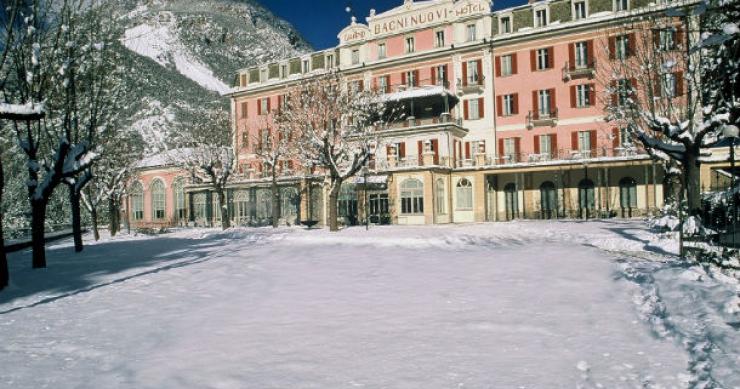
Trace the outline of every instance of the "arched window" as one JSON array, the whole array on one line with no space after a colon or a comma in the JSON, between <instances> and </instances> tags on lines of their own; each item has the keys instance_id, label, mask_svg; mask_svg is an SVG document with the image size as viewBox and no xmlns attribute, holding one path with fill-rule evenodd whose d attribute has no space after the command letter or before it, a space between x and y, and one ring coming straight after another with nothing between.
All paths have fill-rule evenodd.
<instances>
[{"instance_id":1,"label":"arched window","mask_svg":"<svg viewBox=\"0 0 740 389\"><path fill-rule=\"evenodd\" d=\"M551 218L556 215L558 206L557 201L557 192L554 184L550 181L546 181L540 186L541 204L542 218Z\"/></svg>"},{"instance_id":2,"label":"arched window","mask_svg":"<svg viewBox=\"0 0 740 389\"><path fill-rule=\"evenodd\" d=\"M212 192L211 197L212 208L213 217L215 221L221 221L222 217L222 211L221 207L218 193L214 192Z\"/></svg>"},{"instance_id":3,"label":"arched window","mask_svg":"<svg viewBox=\"0 0 740 389\"><path fill-rule=\"evenodd\" d=\"M280 190L280 195L281 207L280 205L281 217L288 223L293 224L298 222L300 198L297 187L285 187Z\"/></svg>"},{"instance_id":4,"label":"arched window","mask_svg":"<svg viewBox=\"0 0 740 389\"><path fill-rule=\"evenodd\" d=\"M207 216L207 197L205 193L198 193L193 196L193 215L195 219L201 221L205 221Z\"/></svg>"},{"instance_id":5,"label":"arched window","mask_svg":"<svg viewBox=\"0 0 740 389\"><path fill-rule=\"evenodd\" d=\"M587 210L591 210L595 209L595 205L594 184L590 179L581 180L578 186L579 190L579 209L582 211Z\"/></svg>"},{"instance_id":6,"label":"arched window","mask_svg":"<svg viewBox=\"0 0 740 389\"><path fill-rule=\"evenodd\" d=\"M162 180L156 179L151 182L150 188L152 205L152 220L161 220L165 218L166 200L165 186Z\"/></svg>"},{"instance_id":7,"label":"arched window","mask_svg":"<svg viewBox=\"0 0 740 389\"><path fill-rule=\"evenodd\" d=\"M173 191L175 210L175 215L178 220L182 221L187 219L185 198L184 187L184 179L181 177L179 177L174 180L172 187L173 187Z\"/></svg>"},{"instance_id":8,"label":"arched window","mask_svg":"<svg viewBox=\"0 0 740 389\"><path fill-rule=\"evenodd\" d=\"M637 192L636 194L637 186L636 181L630 177L626 177L621 179L619 183L620 191L620 202L621 208L625 209L630 208L637 208Z\"/></svg>"},{"instance_id":9,"label":"arched window","mask_svg":"<svg viewBox=\"0 0 740 389\"><path fill-rule=\"evenodd\" d=\"M423 214L423 184L419 179L408 178L401 183L401 214Z\"/></svg>"},{"instance_id":10,"label":"arched window","mask_svg":"<svg viewBox=\"0 0 740 389\"><path fill-rule=\"evenodd\" d=\"M505 199L505 203L506 219L510 220L518 217L519 208L518 207L518 197L517 188L514 183L508 183L504 188Z\"/></svg>"},{"instance_id":11,"label":"arched window","mask_svg":"<svg viewBox=\"0 0 740 389\"><path fill-rule=\"evenodd\" d=\"M472 184L467 178L463 178L458 181L456 188L456 209L468 210L473 208L473 191Z\"/></svg>"},{"instance_id":12,"label":"arched window","mask_svg":"<svg viewBox=\"0 0 740 389\"><path fill-rule=\"evenodd\" d=\"M354 224L356 223L358 204L358 197L356 187L356 185L351 183L345 183L341 186L337 204L338 208L338 217L347 217L349 224Z\"/></svg>"},{"instance_id":13,"label":"arched window","mask_svg":"<svg viewBox=\"0 0 740 389\"><path fill-rule=\"evenodd\" d=\"M244 225L248 222L249 218L249 193L246 191L237 191L234 196L235 218L237 225Z\"/></svg>"},{"instance_id":14,"label":"arched window","mask_svg":"<svg viewBox=\"0 0 740 389\"><path fill-rule=\"evenodd\" d=\"M131 196L132 216L133 220L143 220L144 216L144 200L143 187L141 183L137 181L133 185L131 192Z\"/></svg>"},{"instance_id":15,"label":"arched window","mask_svg":"<svg viewBox=\"0 0 740 389\"><path fill-rule=\"evenodd\" d=\"M446 214L446 208L445 185L445 181L441 178L436 179L436 192L435 196L436 198L437 214Z\"/></svg>"},{"instance_id":16,"label":"arched window","mask_svg":"<svg viewBox=\"0 0 740 389\"><path fill-rule=\"evenodd\" d=\"M272 216L272 193L271 189L258 189L256 197L257 202L256 207L256 216L260 223L267 223L271 221L269 220Z\"/></svg>"}]
</instances>

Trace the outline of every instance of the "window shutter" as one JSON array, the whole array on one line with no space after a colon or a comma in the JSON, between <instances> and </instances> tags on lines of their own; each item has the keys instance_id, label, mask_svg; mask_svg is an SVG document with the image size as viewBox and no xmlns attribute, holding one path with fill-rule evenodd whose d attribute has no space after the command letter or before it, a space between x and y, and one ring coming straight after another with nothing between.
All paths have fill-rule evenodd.
<instances>
[{"instance_id":1,"label":"window shutter","mask_svg":"<svg viewBox=\"0 0 740 389\"><path fill-rule=\"evenodd\" d=\"M540 154L540 137L539 135L535 135L534 138L534 153L536 154Z\"/></svg>"},{"instance_id":2,"label":"window shutter","mask_svg":"<svg viewBox=\"0 0 740 389\"><path fill-rule=\"evenodd\" d=\"M285 98L281 95L278 95L278 111L282 110L283 104L283 98Z\"/></svg>"},{"instance_id":3,"label":"window shutter","mask_svg":"<svg viewBox=\"0 0 740 389\"><path fill-rule=\"evenodd\" d=\"M482 61L483 60L477 60L477 71L478 79L477 81L478 85L482 85L483 83Z\"/></svg>"},{"instance_id":4,"label":"window shutter","mask_svg":"<svg viewBox=\"0 0 740 389\"><path fill-rule=\"evenodd\" d=\"M432 148L434 152L434 162L435 164L439 164L439 140L437 139L432 139L431 144L432 142Z\"/></svg>"},{"instance_id":5,"label":"window shutter","mask_svg":"<svg viewBox=\"0 0 740 389\"><path fill-rule=\"evenodd\" d=\"M518 55L516 52L511 54L511 62L512 74L517 74L518 72L517 67L518 69L517 60Z\"/></svg>"},{"instance_id":6,"label":"window shutter","mask_svg":"<svg viewBox=\"0 0 740 389\"><path fill-rule=\"evenodd\" d=\"M431 69L431 85L436 85L437 83L436 67L434 65Z\"/></svg>"},{"instance_id":7,"label":"window shutter","mask_svg":"<svg viewBox=\"0 0 740 389\"><path fill-rule=\"evenodd\" d=\"M417 154L420 166L422 163L423 165L423 141L419 140L418 142L417 140Z\"/></svg>"},{"instance_id":8,"label":"window shutter","mask_svg":"<svg viewBox=\"0 0 740 389\"><path fill-rule=\"evenodd\" d=\"M449 69L447 64L445 64L444 67L444 81L447 82L448 80L449 71L447 70Z\"/></svg>"},{"instance_id":9,"label":"window shutter","mask_svg":"<svg viewBox=\"0 0 740 389\"><path fill-rule=\"evenodd\" d=\"M608 38L608 42L609 58L613 60L614 59L616 58L616 38L617 37L613 36Z\"/></svg>"},{"instance_id":10,"label":"window shutter","mask_svg":"<svg viewBox=\"0 0 740 389\"><path fill-rule=\"evenodd\" d=\"M242 118L246 118L248 115L248 103L246 102L242 102L241 105L241 116Z\"/></svg>"},{"instance_id":11,"label":"window shutter","mask_svg":"<svg viewBox=\"0 0 740 389\"><path fill-rule=\"evenodd\" d=\"M405 86L407 83L406 76L406 72L402 72L401 75L401 83Z\"/></svg>"},{"instance_id":12,"label":"window shutter","mask_svg":"<svg viewBox=\"0 0 740 389\"><path fill-rule=\"evenodd\" d=\"M578 137L579 135L577 131L575 131L571 133L571 149L574 150L578 150Z\"/></svg>"},{"instance_id":13,"label":"window shutter","mask_svg":"<svg viewBox=\"0 0 740 389\"><path fill-rule=\"evenodd\" d=\"M500 56L496 56L495 59L495 75L496 77L500 77L501 75L501 58Z\"/></svg>"},{"instance_id":14,"label":"window shutter","mask_svg":"<svg viewBox=\"0 0 740 389\"><path fill-rule=\"evenodd\" d=\"M405 142L400 142L399 145L399 149L398 153L400 158L405 158L406 154L406 146Z\"/></svg>"},{"instance_id":15,"label":"window shutter","mask_svg":"<svg viewBox=\"0 0 740 389\"><path fill-rule=\"evenodd\" d=\"M575 85L571 85L570 88L570 96L571 108L576 108L577 106L577 98L576 93L577 95L576 87Z\"/></svg>"},{"instance_id":16,"label":"window shutter","mask_svg":"<svg viewBox=\"0 0 740 389\"><path fill-rule=\"evenodd\" d=\"M497 116L503 116L503 111L502 107L503 103L503 97L499 95L499 96L496 97L496 106Z\"/></svg>"},{"instance_id":17,"label":"window shutter","mask_svg":"<svg viewBox=\"0 0 740 389\"><path fill-rule=\"evenodd\" d=\"M588 97L588 106L594 106L596 105L595 96L595 83L594 85L593 83L588 85L587 89Z\"/></svg>"},{"instance_id":18,"label":"window shutter","mask_svg":"<svg viewBox=\"0 0 740 389\"><path fill-rule=\"evenodd\" d=\"M373 81L372 88L374 91L378 91L378 78L374 78Z\"/></svg>"},{"instance_id":19,"label":"window shutter","mask_svg":"<svg viewBox=\"0 0 740 389\"><path fill-rule=\"evenodd\" d=\"M553 114L557 109L556 90L553 88L549 90L550 104L550 113Z\"/></svg>"},{"instance_id":20,"label":"window shutter","mask_svg":"<svg viewBox=\"0 0 740 389\"><path fill-rule=\"evenodd\" d=\"M628 45L628 50L627 56L633 56L635 53L635 34L633 33L629 33L628 35L627 33Z\"/></svg>"},{"instance_id":21,"label":"window shutter","mask_svg":"<svg viewBox=\"0 0 740 389\"><path fill-rule=\"evenodd\" d=\"M267 113L271 112L271 98L269 97L265 99L267 99L267 111L268 111Z\"/></svg>"},{"instance_id":22,"label":"window shutter","mask_svg":"<svg viewBox=\"0 0 740 389\"><path fill-rule=\"evenodd\" d=\"M654 29L652 30L651 30L653 41L653 46L655 50L658 50L660 46L660 30L658 29Z\"/></svg>"},{"instance_id":23,"label":"window shutter","mask_svg":"<svg viewBox=\"0 0 740 389\"><path fill-rule=\"evenodd\" d=\"M596 156L597 146L597 134L596 130L593 130L589 131L590 140L591 152L591 156L594 157Z\"/></svg>"},{"instance_id":24,"label":"window shutter","mask_svg":"<svg viewBox=\"0 0 740 389\"><path fill-rule=\"evenodd\" d=\"M257 107L258 115L262 115L262 108L261 99L258 99L257 102Z\"/></svg>"},{"instance_id":25,"label":"window shutter","mask_svg":"<svg viewBox=\"0 0 740 389\"><path fill-rule=\"evenodd\" d=\"M502 138L498 140L498 153L499 157L501 157L503 156L505 151L504 148L504 139Z\"/></svg>"},{"instance_id":26,"label":"window shutter","mask_svg":"<svg viewBox=\"0 0 740 389\"><path fill-rule=\"evenodd\" d=\"M363 92L364 90L364 80L359 80L358 83L358 90L359 92Z\"/></svg>"},{"instance_id":27,"label":"window shutter","mask_svg":"<svg viewBox=\"0 0 740 389\"><path fill-rule=\"evenodd\" d=\"M467 120L468 120L469 116L469 107L468 100L465 100L463 106L464 104L464 119Z\"/></svg>"},{"instance_id":28,"label":"window shutter","mask_svg":"<svg viewBox=\"0 0 740 389\"><path fill-rule=\"evenodd\" d=\"M554 49L553 47L549 47L548 49L547 47L547 54L548 52L547 59L548 59L547 68L549 69L554 67Z\"/></svg>"},{"instance_id":29,"label":"window shutter","mask_svg":"<svg viewBox=\"0 0 740 389\"><path fill-rule=\"evenodd\" d=\"M515 150L515 156L514 158L515 162L519 162L519 156L521 152L521 138L517 137L518 138L514 138Z\"/></svg>"},{"instance_id":30,"label":"window shutter","mask_svg":"<svg viewBox=\"0 0 740 389\"><path fill-rule=\"evenodd\" d=\"M392 147L391 145L387 145L386 148L386 157L388 157L392 155Z\"/></svg>"},{"instance_id":31,"label":"window shutter","mask_svg":"<svg viewBox=\"0 0 740 389\"><path fill-rule=\"evenodd\" d=\"M534 50L530 50L530 57L531 71L536 71L537 69L537 57L536 50L532 49Z\"/></svg>"},{"instance_id":32,"label":"window shutter","mask_svg":"<svg viewBox=\"0 0 740 389\"><path fill-rule=\"evenodd\" d=\"M532 111L534 120L539 118L538 93L538 91L534 90L533 92L532 90L532 103L533 111Z\"/></svg>"},{"instance_id":33,"label":"window shutter","mask_svg":"<svg viewBox=\"0 0 740 389\"><path fill-rule=\"evenodd\" d=\"M615 149L616 148L620 147L621 142L620 137L620 132L619 128L614 127L616 128L612 128L612 145Z\"/></svg>"},{"instance_id":34,"label":"window shutter","mask_svg":"<svg viewBox=\"0 0 740 389\"><path fill-rule=\"evenodd\" d=\"M463 86L467 86L467 77L468 79L467 70L467 64L468 63L464 62L462 64L462 84Z\"/></svg>"},{"instance_id":35,"label":"window shutter","mask_svg":"<svg viewBox=\"0 0 740 389\"><path fill-rule=\"evenodd\" d=\"M572 43L568 45L568 68L571 70L575 69L575 43Z\"/></svg>"},{"instance_id":36,"label":"window shutter","mask_svg":"<svg viewBox=\"0 0 740 389\"><path fill-rule=\"evenodd\" d=\"M587 63L589 67L594 67L594 55L593 44L593 40L589 40L586 42L587 58Z\"/></svg>"},{"instance_id":37,"label":"window shutter","mask_svg":"<svg viewBox=\"0 0 740 389\"><path fill-rule=\"evenodd\" d=\"M516 93L512 95L513 107L512 114L519 114L518 93Z\"/></svg>"},{"instance_id":38,"label":"window shutter","mask_svg":"<svg viewBox=\"0 0 740 389\"><path fill-rule=\"evenodd\" d=\"M555 133L550 135L551 147L551 153L555 159L556 158L557 158L558 153L557 142L557 134Z\"/></svg>"},{"instance_id":39,"label":"window shutter","mask_svg":"<svg viewBox=\"0 0 740 389\"><path fill-rule=\"evenodd\" d=\"M657 75L654 79L653 84L654 82L654 96L657 97L662 97L662 79L661 75Z\"/></svg>"},{"instance_id":40,"label":"window shutter","mask_svg":"<svg viewBox=\"0 0 740 389\"><path fill-rule=\"evenodd\" d=\"M611 105L614 107L618 105L618 91L617 89L618 85L616 80L612 80L610 83L611 95Z\"/></svg>"},{"instance_id":41,"label":"window shutter","mask_svg":"<svg viewBox=\"0 0 740 389\"><path fill-rule=\"evenodd\" d=\"M684 82L685 82L682 70L674 73L675 80L676 84L676 96L682 96L684 93Z\"/></svg>"},{"instance_id":42,"label":"window shutter","mask_svg":"<svg viewBox=\"0 0 740 389\"><path fill-rule=\"evenodd\" d=\"M470 150L471 152L470 146L470 142L465 142L465 159L470 159Z\"/></svg>"},{"instance_id":43,"label":"window shutter","mask_svg":"<svg viewBox=\"0 0 740 389\"><path fill-rule=\"evenodd\" d=\"M418 87L420 83L419 74L420 74L419 70L414 70L414 82L413 86Z\"/></svg>"},{"instance_id":44,"label":"window shutter","mask_svg":"<svg viewBox=\"0 0 740 389\"><path fill-rule=\"evenodd\" d=\"M484 105L484 98L479 98L478 101L478 108L479 118L484 118L484 112L485 114Z\"/></svg>"},{"instance_id":45,"label":"window shutter","mask_svg":"<svg viewBox=\"0 0 740 389\"><path fill-rule=\"evenodd\" d=\"M675 38L676 48L680 49L683 47L684 43L684 38L685 38L684 34L684 30L682 26L678 26L676 29L675 34Z\"/></svg>"}]
</instances>

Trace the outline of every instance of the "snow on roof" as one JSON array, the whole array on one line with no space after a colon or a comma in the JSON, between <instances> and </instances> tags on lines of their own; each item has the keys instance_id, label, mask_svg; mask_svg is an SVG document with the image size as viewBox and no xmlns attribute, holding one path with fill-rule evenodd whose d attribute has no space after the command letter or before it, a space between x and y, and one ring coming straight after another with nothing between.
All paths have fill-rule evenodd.
<instances>
[{"instance_id":1,"label":"snow on roof","mask_svg":"<svg viewBox=\"0 0 740 389\"><path fill-rule=\"evenodd\" d=\"M43 115L44 111L44 103L34 103L30 102L25 104L12 104L0 103L0 116L7 117L22 117L26 116L30 117L39 116Z\"/></svg>"},{"instance_id":2,"label":"snow on roof","mask_svg":"<svg viewBox=\"0 0 740 389\"><path fill-rule=\"evenodd\" d=\"M397 101L407 99L417 98L424 97L433 96L437 95L442 96L446 94L453 96L448 89L443 86L423 86L421 87L416 87L401 91L390 93L383 96L383 101Z\"/></svg>"},{"instance_id":3,"label":"snow on roof","mask_svg":"<svg viewBox=\"0 0 740 389\"><path fill-rule=\"evenodd\" d=\"M136 166L138 168L147 168L169 166L176 164L177 161L192 153L192 149L188 148L183 148L181 149L177 149L167 150L157 154L152 155L141 160Z\"/></svg>"}]
</instances>

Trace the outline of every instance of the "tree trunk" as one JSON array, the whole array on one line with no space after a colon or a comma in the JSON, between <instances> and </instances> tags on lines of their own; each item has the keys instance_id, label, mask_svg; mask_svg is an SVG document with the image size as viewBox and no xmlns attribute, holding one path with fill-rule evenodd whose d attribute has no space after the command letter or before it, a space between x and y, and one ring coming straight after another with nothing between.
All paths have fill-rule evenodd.
<instances>
[{"instance_id":1,"label":"tree trunk","mask_svg":"<svg viewBox=\"0 0 740 389\"><path fill-rule=\"evenodd\" d=\"M46 215L47 199L31 199L31 206L32 248L32 268L46 268L45 243L45 219Z\"/></svg>"},{"instance_id":2,"label":"tree trunk","mask_svg":"<svg viewBox=\"0 0 740 389\"><path fill-rule=\"evenodd\" d=\"M221 209L221 225L223 230L230 228L230 217L228 211L228 207L226 203L226 195L224 190L220 188L217 192L219 201L219 205Z\"/></svg>"},{"instance_id":3,"label":"tree trunk","mask_svg":"<svg viewBox=\"0 0 740 389\"><path fill-rule=\"evenodd\" d=\"M691 216L695 216L700 215L702 210L701 197L700 165L698 162L698 151L695 155L689 151L686 153L686 159L683 165L685 174L685 184L688 213Z\"/></svg>"},{"instance_id":4,"label":"tree trunk","mask_svg":"<svg viewBox=\"0 0 740 389\"><path fill-rule=\"evenodd\" d=\"M100 240L100 236L98 228L98 220L97 207L93 206L90 211L92 228L94 235L95 242Z\"/></svg>"},{"instance_id":5,"label":"tree trunk","mask_svg":"<svg viewBox=\"0 0 740 389\"><path fill-rule=\"evenodd\" d=\"M0 291L7 287L9 282L9 270L7 258L5 251L4 241L3 226L2 222L3 220L3 214L0 210ZM2 198L4 187L4 172L2 162L0 158L0 206L2 203Z\"/></svg>"},{"instance_id":6,"label":"tree trunk","mask_svg":"<svg viewBox=\"0 0 740 389\"><path fill-rule=\"evenodd\" d=\"M277 176L273 166L272 185L271 184L272 197L272 224L273 228L277 228L279 225L280 211L279 194L279 190L277 182Z\"/></svg>"},{"instance_id":7,"label":"tree trunk","mask_svg":"<svg viewBox=\"0 0 740 389\"><path fill-rule=\"evenodd\" d=\"M69 190L69 198L71 207L72 227L73 236L75 252L81 252L83 248L81 221L81 213L80 194L75 190L74 185L68 186Z\"/></svg>"},{"instance_id":8,"label":"tree trunk","mask_svg":"<svg viewBox=\"0 0 740 389\"><path fill-rule=\"evenodd\" d=\"M120 226L119 215L119 211L116 206L116 202L113 198L109 198L108 202L109 222L109 228L111 237L114 237L117 233Z\"/></svg>"},{"instance_id":9,"label":"tree trunk","mask_svg":"<svg viewBox=\"0 0 740 389\"><path fill-rule=\"evenodd\" d=\"M329 227L330 231L338 231L338 198L342 182L340 180L336 180L332 185L330 190L329 197L328 205L329 209Z\"/></svg>"}]
</instances>

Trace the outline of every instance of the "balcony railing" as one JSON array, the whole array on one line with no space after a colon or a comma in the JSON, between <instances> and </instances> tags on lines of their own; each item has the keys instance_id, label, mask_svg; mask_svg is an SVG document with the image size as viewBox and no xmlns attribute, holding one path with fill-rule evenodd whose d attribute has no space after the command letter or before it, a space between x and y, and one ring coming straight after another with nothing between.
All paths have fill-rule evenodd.
<instances>
[{"instance_id":1,"label":"balcony railing","mask_svg":"<svg viewBox=\"0 0 740 389\"><path fill-rule=\"evenodd\" d=\"M530 129L534 127L545 126L556 126L558 119L558 109L556 108L549 112L529 111L527 117L527 121L526 126Z\"/></svg>"},{"instance_id":2,"label":"balcony railing","mask_svg":"<svg viewBox=\"0 0 740 389\"><path fill-rule=\"evenodd\" d=\"M551 152L531 153L511 153L503 154L491 161L491 165L498 165L550 163L554 161L582 161L599 158L613 158L637 156L647 154L642 150L622 147L610 148L601 147L603 148L595 148L587 150L573 149L559 149Z\"/></svg>"},{"instance_id":3,"label":"balcony railing","mask_svg":"<svg viewBox=\"0 0 740 389\"><path fill-rule=\"evenodd\" d=\"M462 118L452 118L449 114L445 115L444 114L437 117L427 118L408 118L404 120L396 121L389 124L388 128L392 129L407 128L411 128L424 126L428 126L438 124L454 124L458 126L462 126Z\"/></svg>"},{"instance_id":4,"label":"balcony railing","mask_svg":"<svg viewBox=\"0 0 740 389\"><path fill-rule=\"evenodd\" d=\"M567 60L562 70L562 74L563 80L568 81L578 78L583 77L591 78L595 77L596 61L594 60L590 60L583 64L572 63Z\"/></svg>"},{"instance_id":5,"label":"balcony railing","mask_svg":"<svg viewBox=\"0 0 740 389\"><path fill-rule=\"evenodd\" d=\"M484 86L485 76L481 74L475 77L470 77L470 75L467 79L457 78L457 87L458 93L469 93L481 91Z\"/></svg>"}]
</instances>

